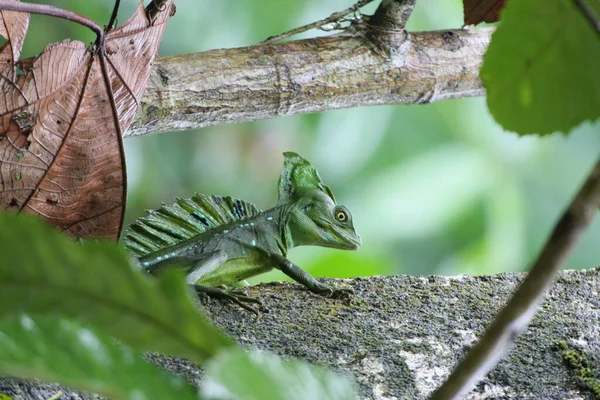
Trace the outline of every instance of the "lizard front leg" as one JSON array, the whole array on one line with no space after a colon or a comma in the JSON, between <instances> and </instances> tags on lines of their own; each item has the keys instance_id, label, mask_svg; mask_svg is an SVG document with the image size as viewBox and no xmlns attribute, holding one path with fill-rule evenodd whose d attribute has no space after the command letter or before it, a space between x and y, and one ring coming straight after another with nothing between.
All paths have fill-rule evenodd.
<instances>
[{"instance_id":1,"label":"lizard front leg","mask_svg":"<svg viewBox=\"0 0 600 400\"><path fill-rule=\"evenodd\" d=\"M351 289L348 289L331 287L318 281L310 274L281 255L276 254L272 254L271 258L275 263L275 267L296 281L302 284L313 292L326 297L335 298L339 298L348 301L350 300L354 293Z\"/></svg>"},{"instance_id":2,"label":"lizard front leg","mask_svg":"<svg viewBox=\"0 0 600 400\"><path fill-rule=\"evenodd\" d=\"M256 304L260 306L262 305L261 301L252 297L247 296L241 293L223 288L199 285L197 283L192 285L197 295L203 295L225 301L231 302L236 304L240 307L255 314L257 316L259 315L258 310L246 303Z\"/></svg>"},{"instance_id":3,"label":"lizard front leg","mask_svg":"<svg viewBox=\"0 0 600 400\"><path fill-rule=\"evenodd\" d=\"M197 295L203 295L225 301L231 302L236 304L242 308L253 313L258 316L258 311L247 303L251 303L261 305L260 300L245 295L245 294L223 288L202 285L197 283L202 281L202 278L222 265L227 260L227 256L222 250L217 250L212 252L194 256L195 259L192 268L188 271L187 282L191 284Z\"/></svg>"}]
</instances>

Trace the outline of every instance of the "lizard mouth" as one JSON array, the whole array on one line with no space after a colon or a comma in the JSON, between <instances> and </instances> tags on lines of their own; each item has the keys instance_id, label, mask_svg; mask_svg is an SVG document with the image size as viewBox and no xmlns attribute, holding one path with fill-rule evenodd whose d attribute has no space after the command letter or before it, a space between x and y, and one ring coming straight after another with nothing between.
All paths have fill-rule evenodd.
<instances>
[{"instance_id":1,"label":"lizard mouth","mask_svg":"<svg viewBox=\"0 0 600 400\"><path fill-rule=\"evenodd\" d=\"M363 242L361 240L354 230L345 229L333 224L325 219L319 218L319 226L325 234L324 236L328 241L335 245L336 248L352 250L357 250Z\"/></svg>"},{"instance_id":2,"label":"lizard mouth","mask_svg":"<svg viewBox=\"0 0 600 400\"><path fill-rule=\"evenodd\" d=\"M344 237L347 241L348 245L347 249L352 250L357 250L361 246L362 242L360 238L357 234L355 234L352 236L345 235Z\"/></svg>"}]
</instances>

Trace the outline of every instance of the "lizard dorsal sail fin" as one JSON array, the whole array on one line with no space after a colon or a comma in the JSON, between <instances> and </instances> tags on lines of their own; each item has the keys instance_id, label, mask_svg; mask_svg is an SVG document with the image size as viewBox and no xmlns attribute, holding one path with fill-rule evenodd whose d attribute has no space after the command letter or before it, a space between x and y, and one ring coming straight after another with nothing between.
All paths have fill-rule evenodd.
<instances>
[{"instance_id":1,"label":"lizard dorsal sail fin","mask_svg":"<svg viewBox=\"0 0 600 400\"><path fill-rule=\"evenodd\" d=\"M213 195L195 194L191 199L176 198L175 203L163 204L160 209L148 211L148 215L139 219L128 228L124 236L125 247L136 257L140 257L186 240L201 233L222 225L257 215L261 211L251 203L238 199Z\"/></svg>"}]
</instances>

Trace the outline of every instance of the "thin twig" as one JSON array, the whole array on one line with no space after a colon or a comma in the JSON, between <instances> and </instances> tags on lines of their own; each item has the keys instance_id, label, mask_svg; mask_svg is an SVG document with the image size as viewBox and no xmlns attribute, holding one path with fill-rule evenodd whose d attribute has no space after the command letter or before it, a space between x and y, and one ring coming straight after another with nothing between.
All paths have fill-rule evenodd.
<instances>
[{"instance_id":1,"label":"thin twig","mask_svg":"<svg viewBox=\"0 0 600 400\"><path fill-rule=\"evenodd\" d=\"M154 23L159 12L161 12L165 10L167 0L152 0L145 9L146 14L149 20L151 25Z\"/></svg>"},{"instance_id":2,"label":"thin twig","mask_svg":"<svg viewBox=\"0 0 600 400\"><path fill-rule=\"evenodd\" d=\"M120 4L120 0L115 0L115 2L111 16L108 23L106 27L106 32L108 32L113 29L114 25L116 22L118 11Z\"/></svg>"},{"instance_id":3,"label":"thin twig","mask_svg":"<svg viewBox=\"0 0 600 400\"><path fill-rule=\"evenodd\" d=\"M54 7L49 5L15 2L7 0L0 0L0 9L10 11L24 12L51 16L71 21L82 25L90 29L95 32L98 38L98 42L103 42L104 32L103 28L96 22L88 18L74 12Z\"/></svg>"},{"instance_id":4,"label":"thin twig","mask_svg":"<svg viewBox=\"0 0 600 400\"><path fill-rule=\"evenodd\" d=\"M288 37L302 33L312 29L318 29L328 24L339 22L341 20L349 14L357 11L361 8L375 0L361 0L352 6L342 11L333 13L329 17L291 30L275 36L272 36L261 42L261 44L267 44L276 42L288 38Z\"/></svg>"},{"instance_id":5,"label":"thin twig","mask_svg":"<svg viewBox=\"0 0 600 400\"><path fill-rule=\"evenodd\" d=\"M562 216L526 278L506 305L501 311L478 343L469 351L444 384L433 393L429 400L457 400L463 398L475 382L492 368L514 341L519 333L527 326L541 300L559 272L571 251L597 212L600 205L600 159L598 159L594 167L577 195Z\"/></svg>"},{"instance_id":6,"label":"thin twig","mask_svg":"<svg viewBox=\"0 0 600 400\"><path fill-rule=\"evenodd\" d=\"M587 19L599 35L600 33L600 19L595 14L591 7L583 0L574 0L575 4Z\"/></svg>"}]
</instances>

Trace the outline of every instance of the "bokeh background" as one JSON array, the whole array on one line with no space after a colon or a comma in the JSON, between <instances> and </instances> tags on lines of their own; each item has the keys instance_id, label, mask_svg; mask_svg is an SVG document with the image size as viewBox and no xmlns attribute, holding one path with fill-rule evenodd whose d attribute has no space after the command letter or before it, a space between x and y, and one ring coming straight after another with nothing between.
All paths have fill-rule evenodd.
<instances>
[{"instance_id":1,"label":"bokeh background","mask_svg":"<svg viewBox=\"0 0 600 400\"><path fill-rule=\"evenodd\" d=\"M557 134L544 137L520 137L499 127L488 112L484 98L470 98L416 106L382 106L342 110L242 124L220 126L199 130L152 135L125 140L129 184L126 223L176 196L189 197L195 192L229 195L257 203L260 209L270 207L276 203L276 185L283 159L282 151L294 150L312 162L341 203L349 207L364 245L356 252L308 247L291 250L290 259L317 276L347 277L381 274L482 274L524 270L537 253L559 215L579 187L600 151L600 123L584 123L568 136ZM177 13L170 21L159 55L177 54L251 45L267 37L322 18L352 5L354 0L177 0ZM460 0L419 0L407 28L412 31L457 28L462 26L462 8ZM46 44L69 37L91 42L95 36L72 23L34 15L23 53L28 57L41 51ZM585 269L600 265L600 221L598 217L567 263L568 268ZM40 2L74 10L106 25L112 8L110 0L57 0ZM118 20L125 21L137 4L135 0L124 0ZM256 280L284 279L283 275L273 272ZM363 10L371 14L378 1ZM325 34L315 30L303 36Z\"/></svg>"}]
</instances>

